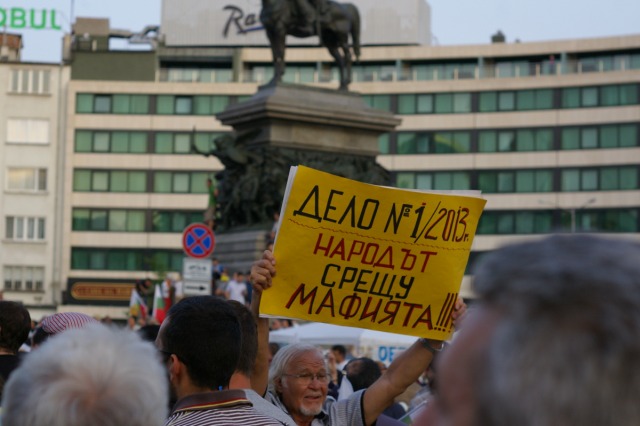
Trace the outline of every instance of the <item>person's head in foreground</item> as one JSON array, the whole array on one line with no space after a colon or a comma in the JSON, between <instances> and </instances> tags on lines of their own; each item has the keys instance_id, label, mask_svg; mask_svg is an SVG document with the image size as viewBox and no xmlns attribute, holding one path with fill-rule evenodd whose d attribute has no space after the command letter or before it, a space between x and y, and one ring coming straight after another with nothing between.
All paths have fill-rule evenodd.
<instances>
[{"instance_id":1,"label":"person's head in foreground","mask_svg":"<svg viewBox=\"0 0 640 426\"><path fill-rule=\"evenodd\" d=\"M628 426L640 424L640 253L640 245L585 235L551 236L540 241L507 246L485 257L475 272L474 287L478 300L450 348L444 352L438 365L438 387L435 397L421 417L419 424L458 426L571 426Z\"/></svg>"},{"instance_id":2,"label":"person's head in foreground","mask_svg":"<svg viewBox=\"0 0 640 426\"><path fill-rule=\"evenodd\" d=\"M158 359L157 353L152 344L143 341L134 333L124 330L115 330L98 323L75 329L67 330L49 341L38 350L28 355L6 384L3 400L2 422L6 425L17 426L145 426L162 425L166 418L168 393L164 370Z\"/></svg>"},{"instance_id":3,"label":"person's head in foreground","mask_svg":"<svg viewBox=\"0 0 640 426\"><path fill-rule=\"evenodd\" d=\"M300 418L311 419L320 413L327 396L329 379L330 379L322 352L316 346L298 343L286 346L278 351L272 361L269 372L270 390L277 395L294 419Z\"/></svg>"},{"instance_id":4,"label":"person's head in foreground","mask_svg":"<svg viewBox=\"0 0 640 426\"><path fill-rule=\"evenodd\" d=\"M241 327L233 308L226 300L213 296L197 296L184 299L171 307L161 327L156 340L156 346L164 354L169 375L172 397L181 398L199 392L215 391L228 388L230 379L236 368L241 348Z\"/></svg>"}]
</instances>

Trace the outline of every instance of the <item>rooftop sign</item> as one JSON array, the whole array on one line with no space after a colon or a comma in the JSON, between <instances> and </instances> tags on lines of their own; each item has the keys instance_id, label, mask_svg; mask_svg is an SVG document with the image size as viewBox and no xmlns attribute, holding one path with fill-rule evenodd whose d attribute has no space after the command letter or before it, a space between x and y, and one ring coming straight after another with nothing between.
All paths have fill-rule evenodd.
<instances>
[{"instance_id":1,"label":"rooftop sign","mask_svg":"<svg viewBox=\"0 0 640 426\"><path fill-rule=\"evenodd\" d=\"M262 4L260 0L163 0L162 8L161 29L167 46L268 46L269 44L259 19ZM430 8L425 0L349 0L359 9L361 20L361 41L363 45L429 45L431 35ZM304 38L288 37L287 45L318 46L317 37Z\"/></svg>"},{"instance_id":2,"label":"rooftop sign","mask_svg":"<svg viewBox=\"0 0 640 426\"><path fill-rule=\"evenodd\" d=\"M47 10L43 9L12 7L13 8L0 8L0 28L21 29L48 30L63 30L59 23L56 9Z\"/></svg>"}]
</instances>

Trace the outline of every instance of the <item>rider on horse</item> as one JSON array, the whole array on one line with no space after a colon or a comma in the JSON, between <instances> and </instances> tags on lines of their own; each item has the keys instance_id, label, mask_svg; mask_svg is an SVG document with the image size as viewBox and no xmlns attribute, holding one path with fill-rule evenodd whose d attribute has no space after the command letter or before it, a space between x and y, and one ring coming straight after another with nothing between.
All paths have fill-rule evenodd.
<instances>
[{"instance_id":1,"label":"rider on horse","mask_svg":"<svg viewBox=\"0 0 640 426\"><path fill-rule=\"evenodd\" d=\"M326 47L333 58L340 73L340 90L348 90L348 86L351 81L352 50L357 60L360 53L360 16L357 8L352 3L340 3L329 0L262 0L263 7L260 13L260 20L263 25L271 46L274 66L274 73L269 85L280 83L285 72L285 64L286 36L303 37L319 36L320 45ZM351 37L352 44L348 43Z\"/></svg>"},{"instance_id":2,"label":"rider on horse","mask_svg":"<svg viewBox=\"0 0 640 426\"><path fill-rule=\"evenodd\" d=\"M299 14L300 29L304 32L307 32L311 34L315 34L319 33L319 22L327 20L328 4L328 0L294 0L294 2L297 7Z\"/></svg>"}]
</instances>

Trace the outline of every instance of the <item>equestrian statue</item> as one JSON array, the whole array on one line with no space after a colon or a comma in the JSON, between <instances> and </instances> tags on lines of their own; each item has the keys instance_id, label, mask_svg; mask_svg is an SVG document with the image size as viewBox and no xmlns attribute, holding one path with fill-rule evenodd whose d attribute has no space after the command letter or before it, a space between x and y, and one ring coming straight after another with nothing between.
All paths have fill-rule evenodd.
<instances>
[{"instance_id":1,"label":"equestrian statue","mask_svg":"<svg viewBox=\"0 0 640 426\"><path fill-rule=\"evenodd\" d=\"M353 4L322 0L262 0L262 7L260 18L270 42L274 65L274 76L268 84L273 85L281 81L285 70L285 41L287 35L303 38L314 36L319 36L321 44L326 47L338 66L340 74L340 90L347 90L351 80L352 49L357 61L360 54L360 17L357 9ZM348 42L351 35L352 47Z\"/></svg>"}]
</instances>

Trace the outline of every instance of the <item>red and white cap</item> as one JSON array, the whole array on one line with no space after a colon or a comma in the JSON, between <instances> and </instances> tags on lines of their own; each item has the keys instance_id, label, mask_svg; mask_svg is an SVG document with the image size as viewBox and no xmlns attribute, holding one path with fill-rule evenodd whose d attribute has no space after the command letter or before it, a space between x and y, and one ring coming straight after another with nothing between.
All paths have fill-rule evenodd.
<instances>
[{"instance_id":1,"label":"red and white cap","mask_svg":"<svg viewBox=\"0 0 640 426\"><path fill-rule=\"evenodd\" d=\"M75 328L81 328L88 324L100 322L92 317L82 313L72 312L65 312L63 313L58 313L45 317L41 322L42 329L48 334L53 335L60 333L68 329Z\"/></svg>"}]
</instances>

